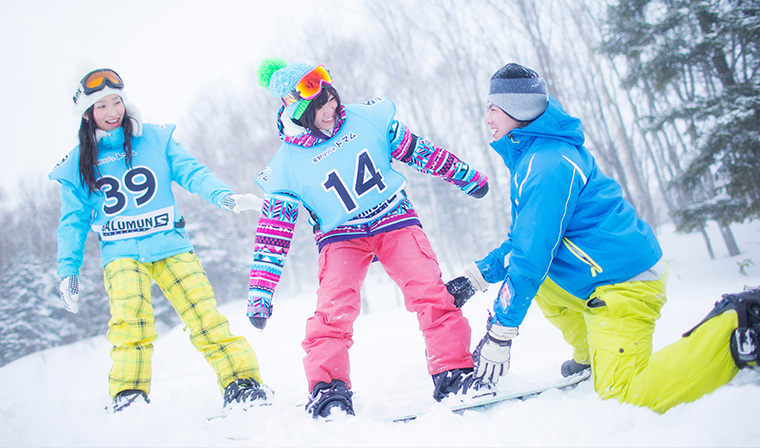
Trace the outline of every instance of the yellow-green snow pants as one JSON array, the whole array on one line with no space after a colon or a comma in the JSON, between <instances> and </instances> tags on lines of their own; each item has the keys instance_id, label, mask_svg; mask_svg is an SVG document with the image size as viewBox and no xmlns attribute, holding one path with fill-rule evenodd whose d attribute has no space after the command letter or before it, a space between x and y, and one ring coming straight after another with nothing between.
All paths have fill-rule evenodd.
<instances>
[{"instance_id":1,"label":"yellow-green snow pants","mask_svg":"<svg viewBox=\"0 0 760 448\"><path fill-rule=\"evenodd\" d=\"M737 374L738 368L732 358L729 346L731 333L738 326L736 311L729 310L705 322L689 335L652 354L652 337L656 321L666 300L667 272L660 280L628 282L598 287L587 301L574 297L548 278L541 286L535 300L544 315L551 323L562 331L564 339L573 347L573 357L576 362L591 365L595 390L602 399L614 398L621 402L646 407L661 413L679 404L693 401L727 383Z\"/></svg>"},{"instance_id":2,"label":"yellow-green snow pants","mask_svg":"<svg viewBox=\"0 0 760 448\"><path fill-rule=\"evenodd\" d=\"M190 330L190 340L215 371L220 389L239 378L252 378L261 384L258 361L249 343L243 338L231 334L227 318L217 310L217 303L211 286L197 256L191 251L151 263L143 263L127 258L118 259L106 265L104 272L105 287L110 300L111 317L107 337L112 346L111 355L113 364L108 377L110 393L112 397L122 390L135 389L149 393L151 381L151 358L156 334L150 290L153 279L158 284L184 323Z\"/></svg>"}]
</instances>

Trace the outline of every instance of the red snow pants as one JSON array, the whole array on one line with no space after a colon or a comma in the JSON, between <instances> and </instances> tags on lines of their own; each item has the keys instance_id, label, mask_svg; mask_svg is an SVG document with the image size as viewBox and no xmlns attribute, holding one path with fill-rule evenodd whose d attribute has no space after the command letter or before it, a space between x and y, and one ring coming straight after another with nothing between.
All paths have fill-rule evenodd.
<instances>
[{"instance_id":1,"label":"red snow pants","mask_svg":"<svg viewBox=\"0 0 760 448\"><path fill-rule=\"evenodd\" d=\"M453 303L453 297L447 292L437 260L427 237L419 226L410 226L373 236L331 243L323 248L319 256L317 303L315 314L307 320L305 338L302 345L306 353L304 366L310 392L319 381L329 383L332 379L342 380L350 387L349 349L353 344L353 323L360 313L361 304L360 289L375 255L388 274L402 290L407 310L415 312L425 341L428 371L431 375L452 369L474 367L470 350L471 330L467 320Z\"/></svg>"}]
</instances>

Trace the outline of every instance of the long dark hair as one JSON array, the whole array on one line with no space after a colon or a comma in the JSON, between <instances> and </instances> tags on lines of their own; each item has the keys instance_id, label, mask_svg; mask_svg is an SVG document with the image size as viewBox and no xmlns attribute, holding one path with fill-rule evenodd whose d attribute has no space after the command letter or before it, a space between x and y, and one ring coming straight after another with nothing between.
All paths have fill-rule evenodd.
<instances>
[{"instance_id":1,"label":"long dark hair","mask_svg":"<svg viewBox=\"0 0 760 448\"><path fill-rule=\"evenodd\" d=\"M96 134L97 128L94 117L94 107L90 107L85 113L81 121L78 134L80 150L79 159L78 163L81 183L88 191L88 196L97 190L97 181L101 176L97 162L98 160L98 147ZM124 136L124 150L126 154L126 160L127 166L131 166L132 158L132 146L131 139L133 132L133 124L125 107L125 113L122 120L122 125Z\"/></svg>"},{"instance_id":2,"label":"long dark hair","mask_svg":"<svg viewBox=\"0 0 760 448\"><path fill-rule=\"evenodd\" d=\"M336 114L339 113L341 106L341 102L340 97L336 89L331 85L327 84L323 86L319 95L311 101L301 117L298 121L298 124L307 129L314 135L327 139L329 137L324 135L320 129L315 126L315 121L316 111L328 102L330 94L336 99L337 103Z\"/></svg>"}]
</instances>

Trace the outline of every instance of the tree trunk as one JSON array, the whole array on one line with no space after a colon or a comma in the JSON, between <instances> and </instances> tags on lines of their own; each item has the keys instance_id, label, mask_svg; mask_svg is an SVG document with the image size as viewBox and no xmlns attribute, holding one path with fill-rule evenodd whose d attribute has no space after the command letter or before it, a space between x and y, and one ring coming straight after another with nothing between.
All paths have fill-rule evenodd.
<instances>
[{"instance_id":1,"label":"tree trunk","mask_svg":"<svg viewBox=\"0 0 760 448\"><path fill-rule=\"evenodd\" d=\"M729 226L724 226L719 224L719 228L722 235L730 256L735 256L741 253L731 230Z\"/></svg>"},{"instance_id":2,"label":"tree trunk","mask_svg":"<svg viewBox=\"0 0 760 448\"><path fill-rule=\"evenodd\" d=\"M704 226L703 225L700 229L700 233L701 233L703 237L711 260L713 260L716 258L713 250L711 245L709 237Z\"/></svg>"}]
</instances>

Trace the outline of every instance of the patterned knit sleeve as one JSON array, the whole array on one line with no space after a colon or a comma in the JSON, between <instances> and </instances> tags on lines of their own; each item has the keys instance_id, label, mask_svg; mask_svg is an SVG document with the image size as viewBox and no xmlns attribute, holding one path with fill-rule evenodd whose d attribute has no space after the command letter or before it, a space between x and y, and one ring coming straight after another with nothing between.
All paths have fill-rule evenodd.
<instances>
[{"instance_id":1,"label":"patterned knit sleeve","mask_svg":"<svg viewBox=\"0 0 760 448\"><path fill-rule=\"evenodd\" d=\"M402 123L394 120L389 129L389 139L391 147L391 154L393 158L409 165L418 171L435 176L455 185L469 195L479 191L487 184L487 177L482 173L474 169L447 150L434 145L426 139L416 136Z\"/></svg>"},{"instance_id":2,"label":"patterned knit sleeve","mask_svg":"<svg viewBox=\"0 0 760 448\"><path fill-rule=\"evenodd\" d=\"M275 290L280 278L293 236L298 214L299 201L289 196L266 194L264 198L261 213L256 232L253 259L250 273L247 312L248 317L256 317L269 318L272 313L272 300Z\"/></svg>"}]
</instances>

